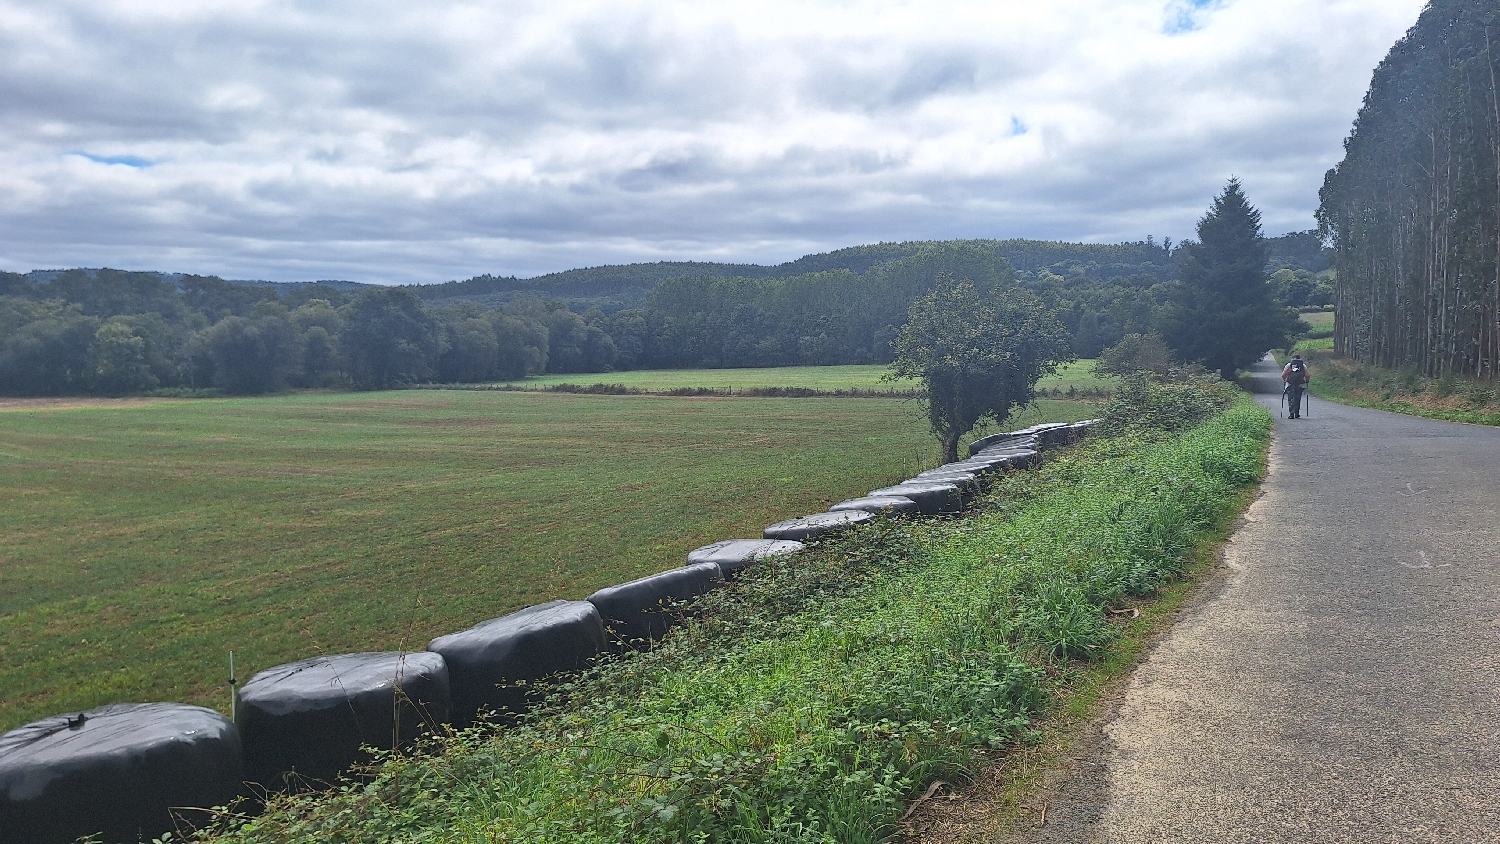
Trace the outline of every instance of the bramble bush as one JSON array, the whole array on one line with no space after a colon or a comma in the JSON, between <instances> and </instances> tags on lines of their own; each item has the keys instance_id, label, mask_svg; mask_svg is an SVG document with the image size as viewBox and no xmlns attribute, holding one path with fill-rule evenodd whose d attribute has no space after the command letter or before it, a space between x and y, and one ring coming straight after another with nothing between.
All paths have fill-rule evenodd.
<instances>
[{"instance_id":1,"label":"bramble bush","mask_svg":"<svg viewBox=\"0 0 1500 844\"><path fill-rule=\"evenodd\" d=\"M1099 428L1103 435L1119 435L1132 432L1138 435L1156 435L1189 429L1224 411L1239 395L1238 388L1215 375L1192 368L1172 368L1165 377L1148 372L1139 372L1123 377L1110 401L1105 404Z\"/></svg>"}]
</instances>

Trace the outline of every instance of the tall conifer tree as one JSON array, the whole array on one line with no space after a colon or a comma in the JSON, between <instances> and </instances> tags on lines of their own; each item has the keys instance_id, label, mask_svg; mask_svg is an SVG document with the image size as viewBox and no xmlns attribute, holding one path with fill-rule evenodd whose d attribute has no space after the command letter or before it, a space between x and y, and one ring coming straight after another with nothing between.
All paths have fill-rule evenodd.
<instances>
[{"instance_id":1,"label":"tall conifer tree","mask_svg":"<svg viewBox=\"0 0 1500 844\"><path fill-rule=\"evenodd\" d=\"M1199 362L1232 381L1238 370L1256 362L1269 348L1286 346L1288 333L1295 329L1296 315L1274 302L1265 271L1269 253L1260 226L1260 213L1248 203L1238 180L1231 178L1197 226L1198 242L1185 245L1180 263L1181 286L1165 321L1163 336L1182 360Z\"/></svg>"}]
</instances>

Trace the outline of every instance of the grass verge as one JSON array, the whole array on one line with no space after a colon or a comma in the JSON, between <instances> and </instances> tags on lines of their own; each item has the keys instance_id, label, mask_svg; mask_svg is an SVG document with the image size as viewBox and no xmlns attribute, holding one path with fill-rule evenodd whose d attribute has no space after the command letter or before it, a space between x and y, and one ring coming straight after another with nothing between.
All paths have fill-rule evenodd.
<instances>
[{"instance_id":1,"label":"grass verge","mask_svg":"<svg viewBox=\"0 0 1500 844\"><path fill-rule=\"evenodd\" d=\"M1122 635L1109 610L1128 607L1185 575L1195 547L1231 517L1243 491L1260 478L1270 419L1243 398L1225 412L1182 434L1134 431L1077 448L1035 472L1010 475L972 518L940 522L886 522L756 570L708 599L698 616L653 651L607 662L555 695L553 706L512 729L481 728L443 738L424 755L391 757L365 781L316 797L281 798L264 816L216 830L215 841L263 844L306 841L585 842L877 842L898 834L901 808L934 781L966 782L984 768L988 753L1033 745L1042 738L1034 726L1056 688L1081 664L1111 659Z\"/></svg>"},{"instance_id":2,"label":"grass verge","mask_svg":"<svg viewBox=\"0 0 1500 844\"><path fill-rule=\"evenodd\" d=\"M1147 650L1166 632L1180 609L1219 563L1221 550L1243 514L1259 494L1258 486L1241 489L1217 525L1203 532L1188 551L1182 574L1168 579L1150 599L1128 601L1116 621L1121 636L1100 661L1079 664L1056 674L1049 693L1056 703L1035 726L1040 736L1034 744L988 755L987 766L969 788L943 795L946 799L919 808L906 823L900 840L909 844L958 844L1028 840L1027 829L1039 827L1046 817L1050 786L1068 773L1068 764L1089 726L1106 713Z\"/></svg>"},{"instance_id":3,"label":"grass verge","mask_svg":"<svg viewBox=\"0 0 1500 844\"><path fill-rule=\"evenodd\" d=\"M1494 426L1500 424L1500 388L1493 382L1452 375L1436 378L1425 377L1412 370L1392 370L1360 364L1334 355L1330 341L1301 341L1293 349L1304 355L1314 376L1310 388L1314 396L1350 405L1450 421Z\"/></svg>"}]
</instances>

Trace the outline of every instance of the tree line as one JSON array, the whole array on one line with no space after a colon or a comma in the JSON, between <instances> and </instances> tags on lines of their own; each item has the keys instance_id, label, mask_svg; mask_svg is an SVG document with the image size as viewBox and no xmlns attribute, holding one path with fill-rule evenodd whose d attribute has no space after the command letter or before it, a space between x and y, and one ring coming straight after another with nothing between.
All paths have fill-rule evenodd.
<instances>
[{"instance_id":1,"label":"tree line","mask_svg":"<svg viewBox=\"0 0 1500 844\"><path fill-rule=\"evenodd\" d=\"M411 383L465 383L514 379L538 373L594 373L637 368L700 368L889 362L910 303L933 290L938 277L969 280L981 294L1017 286L1027 289L1058 315L1078 355L1092 357L1127 334L1161 331L1178 290L1178 266L1190 245L1148 240L1134 243L1101 245L981 240L870 245L810 256L783 265L649 264L577 270L525 282L486 277L442 285L392 288L346 284L245 284L212 277L99 270L0 275L0 393L9 395L126 394L173 388L251 394L296 387L376 389ZM1289 236L1272 240L1267 266L1275 295L1305 302L1326 279ZM629 291L649 282L649 292L633 299Z\"/></svg>"},{"instance_id":2,"label":"tree line","mask_svg":"<svg viewBox=\"0 0 1500 844\"><path fill-rule=\"evenodd\" d=\"M376 288L353 294L332 286L306 285L285 293L273 287L236 284L212 277L184 276L174 284L155 274L106 270L68 270L40 283L21 275L0 274L0 392L11 395L132 394L167 388L216 389L238 394L264 393L292 386L379 389L413 382L512 379L539 372L600 371L617 358L599 311L579 315L558 304L520 298L499 309L469 303L429 309L409 289Z\"/></svg>"},{"instance_id":3,"label":"tree line","mask_svg":"<svg viewBox=\"0 0 1500 844\"><path fill-rule=\"evenodd\" d=\"M1492 0L1433 0L1376 70L1339 165L1325 176L1318 216L1321 232L1333 242L1337 274L1335 352L1360 362L1392 368L1410 368L1430 376L1454 373L1494 378L1500 362L1500 140L1500 59L1494 41L1500 38L1500 10Z\"/></svg>"}]
</instances>

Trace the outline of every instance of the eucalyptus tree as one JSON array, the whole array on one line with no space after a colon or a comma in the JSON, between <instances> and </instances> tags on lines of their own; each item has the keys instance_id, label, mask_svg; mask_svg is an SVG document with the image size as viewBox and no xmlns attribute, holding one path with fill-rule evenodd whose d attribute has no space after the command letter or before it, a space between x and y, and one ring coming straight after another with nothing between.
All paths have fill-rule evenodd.
<instances>
[{"instance_id":1,"label":"eucalyptus tree","mask_svg":"<svg viewBox=\"0 0 1500 844\"><path fill-rule=\"evenodd\" d=\"M1500 365L1500 105L1500 8L1494 0L1431 0L1416 23L1379 64L1345 147L1344 159L1325 177L1318 216L1322 234L1333 241L1335 252L1335 351L1361 362L1437 375L1453 372L1494 378Z\"/></svg>"}]
</instances>

